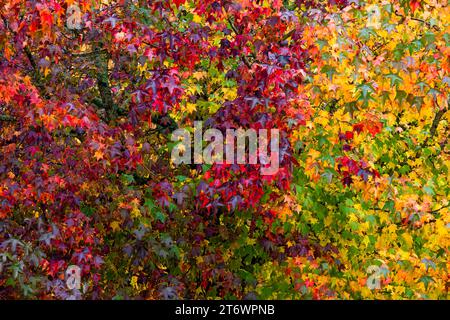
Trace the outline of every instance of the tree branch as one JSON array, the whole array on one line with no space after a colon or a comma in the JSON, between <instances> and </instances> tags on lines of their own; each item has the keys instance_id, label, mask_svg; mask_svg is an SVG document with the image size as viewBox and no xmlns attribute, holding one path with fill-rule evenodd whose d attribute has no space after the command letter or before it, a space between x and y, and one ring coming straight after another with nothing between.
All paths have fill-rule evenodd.
<instances>
[{"instance_id":1,"label":"tree branch","mask_svg":"<svg viewBox=\"0 0 450 320\"><path fill-rule=\"evenodd\" d=\"M440 208L430 211L429 213L432 214L438 213L439 211L445 208L446 208L450 207L450 202L449 204L441 206Z\"/></svg>"},{"instance_id":2,"label":"tree branch","mask_svg":"<svg viewBox=\"0 0 450 320\"><path fill-rule=\"evenodd\" d=\"M26 45L23 49L26 56L33 70L32 78L33 78L35 85L38 89L41 95L47 99L49 99L49 95L46 92L45 87L42 83L42 76L40 73L39 68L36 63L32 53L29 47ZM15 34L15 33L10 27L7 18L3 15L5 14L1 13L1 17L3 21L5 27L10 33Z\"/></svg>"},{"instance_id":3,"label":"tree branch","mask_svg":"<svg viewBox=\"0 0 450 320\"><path fill-rule=\"evenodd\" d=\"M96 56L100 54L106 54L108 53L106 49L96 50L90 52L74 53L68 52L68 51L63 49L65 53L69 54L70 56L78 58L79 57L89 57Z\"/></svg>"},{"instance_id":4,"label":"tree branch","mask_svg":"<svg viewBox=\"0 0 450 320\"><path fill-rule=\"evenodd\" d=\"M290 37L295 33L296 29L294 29L290 31L284 35L282 39L285 40L286 40Z\"/></svg>"}]
</instances>

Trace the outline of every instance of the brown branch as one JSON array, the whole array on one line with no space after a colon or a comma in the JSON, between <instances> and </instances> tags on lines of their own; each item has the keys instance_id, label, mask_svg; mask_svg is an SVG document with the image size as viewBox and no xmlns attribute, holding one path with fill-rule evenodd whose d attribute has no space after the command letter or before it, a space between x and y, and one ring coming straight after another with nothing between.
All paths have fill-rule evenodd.
<instances>
[{"instance_id":1,"label":"brown branch","mask_svg":"<svg viewBox=\"0 0 450 320\"><path fill-rule=\"evenodd\" d=\"M227 17L227 21L228 21L232 29L236 35L240 35L241 34L237 29L230 17ZM251 69L252 65L248 60L248 58L244 55L242 55L241 58L245 65L250 69Z\"/></svg>"},{"instance_id":2,"label":"brown branch","mask_svg":"<svg viewBox=\"0 0 450 320\"><path fill-rule=\"evenodd\" d=\"M440 208L430 211L428 213L433 215L434 216L433 218L427 221L423 222L424 226L426 224L428 224L436 222L436 217L434 215L440 211L441 210L445 208L450 207L450 202L449 204L441 206Z\"/></svg>"},{"instance_id":3,"label":"brown branch","mask_svg":"<svg viewBox=\"0 0 450 320\"><path fill-rule=\"evenodd\" d=\"M114 117L116 112L111 88L110 87L109 79L108 60L108 55L104 53L107 52L102 46L101 44L97 44L97 48L94 49L94 52L98 52L95 58L95 63L97 70L97 76L96 74L97 81L97 85L102 103L102 107L106 110L108 120L112 120Z\"/></svg>"},{"instance_id":4,"label":"brown branch","mask_svg":"<svg viewBox=\"0 0 450 320\"><path fill-rule=\"evenodd\" d=\"M26 46L25 48L24 46L24 51L31 65L36 72L37 69L37 65L32 54L30 48Z\"/></svg>"},{"instance_id":5,"label":"brown branch","mask_svg":"<svg viewBox=\"0 0 450 320\"><path fill-rule=\"evenodd\" d=\"M432 27L431 23L419 18L411 17L410 16L411 20L412 20L420 22L426 24L429 28L433 27L436 31L440 31L440 29L437 25L433 25Z\"/></svg>"}]
</instances>

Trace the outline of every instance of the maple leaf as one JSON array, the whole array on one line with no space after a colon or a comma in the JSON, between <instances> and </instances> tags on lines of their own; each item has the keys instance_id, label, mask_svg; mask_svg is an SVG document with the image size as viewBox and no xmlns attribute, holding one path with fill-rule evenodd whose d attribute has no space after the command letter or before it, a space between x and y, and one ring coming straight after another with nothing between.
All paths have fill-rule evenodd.
<instances>
[{"instance_id":1,"label":"maple leaf","mask_svg":"<svg viewBox=\"0 0 450 320\"><path fill-rule=\"evenodd\" d=\"M409 4L412 12L414 15L414 13L417 9L421 7L421 1L419 0L411 0Z\"/></svg>"},{"instance_id":2,"label":"maple leaf","mask_svg":"<svg viewBox=\"0 0 450 320\"><path fill-rule=\"evenodd\" d=\"M175 2L176 7L178 7L186 2L186 0L173 0L174 4Z\"/></svg>"}]
</instances>

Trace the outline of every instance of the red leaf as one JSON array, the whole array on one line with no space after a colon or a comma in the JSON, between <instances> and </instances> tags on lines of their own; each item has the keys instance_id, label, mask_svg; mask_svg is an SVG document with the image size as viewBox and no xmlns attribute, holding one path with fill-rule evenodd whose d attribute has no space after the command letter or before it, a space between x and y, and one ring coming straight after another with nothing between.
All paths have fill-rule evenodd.
<instances>
[{"instance_id":1,"label":"red leaf","mask_svg":"<svg viewBox=\"0 0 450 320\"><path fill-rule=\"evenodd\" d=\"M410 2L410 7L412 12L414 13L416 9L420 8L421 6L420 0L413 0L411 1Z\"/></svg>"}]
</instances>

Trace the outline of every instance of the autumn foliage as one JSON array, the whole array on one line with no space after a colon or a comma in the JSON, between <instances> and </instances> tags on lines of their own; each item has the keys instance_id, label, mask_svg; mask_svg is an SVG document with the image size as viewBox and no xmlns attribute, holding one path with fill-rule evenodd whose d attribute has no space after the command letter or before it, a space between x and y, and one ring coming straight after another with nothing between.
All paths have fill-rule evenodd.
<instances>
[{"instance_id":1,"label":"autumn foliage","mask_svg":"<svg viewBox=\"0 0 450 320\"><path fill-rule=\"evenodd\" d=\"M72 295L84 299L449 299L450 193L449 93L450 79L450 11L446 0L241 0L115 0L0 0L0 299L66 299ZM280 130L280 169L273 175L261 175L260 164L173 165L170 154L175 144L170 137L174 129L193 127L195 121L203 121L207 127L224 131L231 128ZM66 287L65 271L71 264L82 268L82 287L74 292ZM368 286L374 265L378 271L376 288Z\"/></svg>"}]
</instances>

